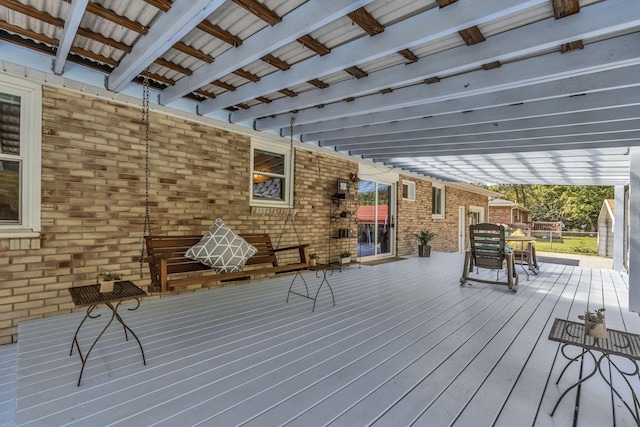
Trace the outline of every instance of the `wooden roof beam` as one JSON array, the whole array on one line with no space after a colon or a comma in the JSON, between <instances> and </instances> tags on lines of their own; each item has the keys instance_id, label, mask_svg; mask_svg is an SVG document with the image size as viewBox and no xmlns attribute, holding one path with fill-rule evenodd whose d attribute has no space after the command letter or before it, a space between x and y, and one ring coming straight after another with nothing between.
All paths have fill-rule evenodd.
<instances>
[{"instance_id":1,"label":"wooden roof beam","mask_svg":"<svg viewBox=\"0 0 640 427\"><path fill-rule=\"evenodd\" d=\"M228 32L206 20L205 20L198 24L197 28L227 43L235 47L242 45L243 41L238 37Z\"/></svg>"},{"instance_id":2,"label":"wooden roof beam","mask_svg":"<svg viewBox=\"0 0 640 427\"><path fill-rule=\"evenodd\" d=\"M78 35L101 43L108 46L118 49L127 53L131 52L132 47L124 43L120 42L108 37L102 35L85 28L79 28L77 32Z\"/></svg>"},{"instance_id":3,"label":"wooden roof beam","mask_svg":"<svg viewBox=\"0 0 640 427\"><path fill-rule=\"evenodd\" d=\"M268 64L280 69L280 70L284 71L289 70L291 66L286 62L278 58L271 54L267 54L260 59Z\"/></svg>"},{"instance_id":4,"label":"wooden roof beam","mask_svg":"<svg viewBox=\"0 0 640 427\"><path fill-rule=\"evenodd\" d=\"M224 82L220 80L215 80L210 83L212 84L219 87L220 87L229 91L235 91L236 89L236 87L230 84Z\"/></svg>"},{"instance_id":5,"label":"wooden roof beam","mask_svg":"<svg viewBox=\"0 0 640 427\"><path fill-rule=\"evenodd\" d=\"M108 90L119 92L123 90L135 76L147 67L149 63L153 62L223 4L225 0L176 0L172 8L158 19L151 28L146 36L136 43L131 53L125 56L117 67L107 78L106 85Z\"/></svg>"},{"instance_id":6,"label":"wooden roof beam","mask_svg":"<svg viewBox=\"0 0 640 427\"><path fill-rule=\"evenodd\" d=\"M156 81L164 83L168 85L172 85L175 84L175 81L166 77L153 73L149 72L145 70L140 73L141 76L146 76L150 79L156 80Z\"/></svg>"},{"instance_id":7,"label":"wooden roof beam","mask_svg":"<svg viewBox=\"0 0 640 427\"><path fill-rule=\"evenodd\" d=\"M356 66L351 66L353 67L349 67L344 70L345 71L352 76L358 79L369 76L368 75L368 73Z\"/></svg>"},{"instance_id":8,"label":"wooden roof beam","mask_svg":"<svg viewBox=\"0 0 640 427\"><path fill-rule=\"evenodd\" d=\"M107 20L117 24L137 33L144 35L148 34L149 28L141 24L131 20L99 5L96 3L90 2L87 6L86 11Z\"/></svg>"},{"instance_id":9,"label":"wooden roof beam","mask_svg":"<svg viewBox=\"0 0 640 427\"><path fill-rule=\"evenodd\" d=\"M274 12L265 6L255 0L233 0L236 4L242 7L251 13L258 17L272 26L277 24L281 22L282 18L280 17Z\"/></svg>"},{"instance_id":10,"label":"wooden roof beam","mask_svg":"<svg viewBox=\"0 0 640 427\"><path fill-rule=\"evenodd\" d=\"M0 0L0 6L7 8L26 15L39 20L58 27L63 27L65 22L63 19L57 18L45 12L38 10L33 7L26 5L24 5L16 1L8 0Z\"/></svg>"},{"instance_id":11,"label":"wooden roof beam","mask_svg":"<svg viewBox=\"0 0 640 427\"><path fill-rule=\"evenodd\" d=\"M316 78L316 79L309 80L308 83L320 89L324 89L328 87L329 87L329 85L321 80Z\"/></svg>"},{"instance_id":12,"label":"wooden roof beam","mask_svg":"<svg viewBox=\"0 0 640 427\"><path fill-rule=\"evenodd\" d=\"M552 0L554 15L556 19L560 19L574 14L580 12L580 7L579 0Z\"/></svg>"},{"instance_id":13,"label":"wooden roof beam","mask_svg":"<svg viewBox=\"0 0 640 427\"><path fill-rule=\"evenodd\" d=\"M0 20L0 29L22 36L22 37L56 47L58 46L58 40L49 37L43 34L37 33L31 30L26 29L8 23L4 21Z\"/></svg>"},{"instance_id":14,"label":"wooden roof beam","mask_svg":"<svg viewBox=\"0 0 640 427\"><path fill-rule=\"evenodd\" d=\"M409 49L404 49L398 52L398 53L406 59L411 63L418 62L419 58Z\"/></svg>"},{"instance_id":15,"label":"wooden roof beam","mask_svg":"<svg viewBox=\"0 0 640 427\"><path fill-rule=\"evenodd\" d=\"M465 44L430 56L426 63L424 58L413 64L401 64L373 73L370 77L356 81L347 80L333 84L325 90L302 93L294 100L283 98L274 101L268 108L260 105L255 106L248 112L237 113L232 116L232 122L244 122L268 116L270 112L285 113L295 108L302 109L321 103L330 104L351 96L360 96L373 93L386 87L397 87L420 82L429 77L459 74L461 69L472 70L492 61L501 60L503 64L541 50L548 51L559 50L560 45L568 40L578 40L587 37L600 37L605 38L613 32L636 27L640 14L640 9L632 7L626 0L611 0L616 7L612 9L605 1L582 9L580 13L571 17L572 25L561 25L552 18L518 28L508 33L497 34L470 49ZM280 87L303 83L284 73L273 73L263 77L259 85L262 93L273 93ZM342 53L343 47L334 48L333 52L352 58L362 65L372 59L360 56L363 52L372 53L382 43L376 42L376 38L362 37L357 41L370 42L367 46ZM316 57L295 65L297 72L307 71L305 82L314 77L321 77L313 71L319 68L321 63L326 64L332 60L333 54L323 58ZM417 35L429 34L418 32L420 27L429 29L436 25L442 12L436 8L425 13L433 16L433 21L429 17L418 15L416 31L410 31L411 39L406 43L414 43ZM235 105L231 101L243 100L244 88L239 88L238 92L221 95L217 101L221 105ZM502 0L491 13L498 13L504 8ZM458 28L470 27L470 21L459 21ZM396 31L393 26L386 29L384 39ZM245 94L255 99L257 88L253 88ZM475 13L476 22L482 22L483 16ZM401 24L406 27L412 23L410 19ZM315 67L304 66L308 62ZM266 83L271 80L272 84L267 87Z\"/></svg>"},{"instance_id":16,"label":"wooden roof beam","mask_svg":"<svg viewBox=\"0 0 640 427\"><path fill-rule=\"evenodd\" d=\"M579 50L583 49L584 45L582 40L577 40L570 42L566 43L561 46L561 51L562 53L566 53L570 51Z\"/></svg>"},{"instance_id":17,"label":"wooden roof beam","mask_svg":"<svg viewBox=\"0 0 640 427\"><path fill-rule=\"evenodd\" d=\"M485 41L485 39L477 25L458 31L459 34L465 43L469 46L477 44Z\"/></svg>"},{"instance_id":18,"label":"wooden roof beam","mask_svg":"<svg viewBox=\"0 0 640 427\"><path fill-rule=\"evenodd\" d=\"M556 89L563 84L562 79L572 75L571 80L578 83L580 75L574 75L588 69L589 92L596 90L600 85L610 83L598 81L597 72L618 69L615 85L621 87L628 79L623 73L632 75L632 71L626 62L629 58L637 58L636 42L640 40L640 34L635 33L590 44L588 49L572 52L572 61L557 61L552 57L558 53L551 53L538 57L517 61L501 69L499 82L492 79L479 79L487 82L474 84L471 93L491 94L491 102L498 102L499 98L495 92L516 93L522 98L511 102L525 101L529 99L538 99L542 97L542 87ZM319 118L313 110L303 110L296 118L297 126L315 121L322 121L325 126L331 120L360 115L371 122L369 114L374 112L381 117L394 117L392 110L401 112L403 121L409 119L409 112L413 105L424 103L431 106L436 99L449 99L451 105L455 105L460 96L464 97L465 105L462 109L475 109L476 106L472 104L469 89L465 84L486 73L483 69L445 78L442 83L434 85L427 90L420 90L413 86L396 89L393 93L382 96L373 94L356 100L357 106L335 103L327 106ZM273 120L256 120L256 130L264 130L285 127L288 122L285 114ZM511 83L519 84L523 82L521 86L502 91ZM317 94L320 95L338 85L337 84ZM314 106L322 97L316 95ZM433 113L420 112L420 116L429 115ZM522 75L527 75L528 80L522 81ZM581 90L575 92L582 93L587 91ZM558 97L559 93L551 95ZM352 122L358 121L352 117ZM232 120L239 120L232 116ZM531 68L534 63L535 69Z\"/></svg>"},{"instance_id":19,"label":"wooden roof beam","mask_svg":"<svg viewBox=\"0 0 640 427\"><path fill-rule=\"evenodd\" d=\"M159 9L164 12L166 12L171 8L172 4L173 3L169 0L144 0L146 3L151 5Z\"/></svg>"},{"instance_id":20,"label":"wooden roof beam","mask_svg":"<svg viewBox=\"0 0 640 427\"><path fill-rule=\"evenodd\" d=\"M216 57L215 63L205 65L194 71L194 76L180 80L175 85L164 90L160 95L160 104L164 105L214 80L223 78L234 71L262 58L266 57L277 49L290 43L330 23L352 11L369 3L374 0L331 0L331 2L319 2L315 1L307 2L287 14L287 19L277 26L263 28L256 36L248 38L240 49L230 49ZM280 88L293 86L291 84L285 84L267 92L255 93L251 96L240 101L227 104L220 108L225 108L231 105L236 105L259 96L277 92ZM206 108L207 104L216 100L207 100L198 107L202 114L207 114ZM249 88L255 85L244 85Z\"/></svg>"},{"instance_id":21,"label":"wooden roof beam","mask_svg":"<svg viewBox=\"0 0 640 427\"><path fill-rule=\"evenodd\" d=\"M196 58L204 62L209 63L214 62L214 58L209 55L204 53L197 49L187 45L182 42L178 42L173 45L173 48L181 52Z\"/></svg>"},{"instance_id":22,"label":"wooden roof beam","mask_svg":"<svg viewBox=\"0 0 640 427\"><path fill-rule=\"evenodd\" d=\"M71 52L83 57L91 59L100 63L106 64L110 66L115 68L118 64L118 62L112 58L106 57L102 55L74 46L72 46L70 50Z\"/></svg>"},{"instance_id":23,"label":"wooden roof beam","mask_svg":"<svg viewBox=\"0 0 640 427\"><path fill-rule=\"evenodd\" d=\"M242 87L233 93L222 94L215 100L208 100L199 106L199 111L205 114L263 95L275 92L283 87L292 87L311 79L338 72L349 66L363 64L410 47L428 43L443 37L443 31L450 31L455 35L455 30L494 21L502 16L511 16L532 7L531 1L524 3L517 0L469 0L473 3L483 4L476 10L463 13L448 13L446 30L443 26L443 11L433 8L403 21L401 25L394 25L385 29L384 37L361 37L351 42L332 49L332 54L321 57L312 57L291 67L297 71L290 75L286 73L272 73L263 77L260 82ZM255 117L267 116L259 105L248 111L253 114L259 110L263 111ZM367 93L389 86L397 86L397 82L388 82ZM428 72L414 79L414 83L423 79L425 75L436 75L440 72ZM320 102L330 105L328 101L312 100L308 106L316 105ZM271 108L278 104L285 104L286 99L274 100ZM332 86L318 96L330 96ZM233 116L233 121L237 117L247 117L246 111ZM341 93L336 97L342 99L354 93ZM295 102L307 98L302 92ZM407 70L402 73L408 72L412 65L401 64ZM375 75L387 75L387 70L382 70ZM548 0L532 0L536 3L548 2ZM349 58L349 64L345 64L345 58ZM315 2L307 2L302 7ZM361 82L373 79L360 79ZM291 111L289 107L282 112ZM431 67L431 63L423 66ZM332 0L331 5L338 0ZM319 2L325 7L325 2Z\"/></svg>"},{"instance_id":24,"label":"wooden roof beam","mask_svg":"<svg viewBox=\"0 0 640 427\"><path fill-rule=\"evenodd\" d=\"M185 75L191 75L194 73L189 69L173 62L167 60L163 58L158 58L153 62L155 63L166 68L176 71Z\"/></svg>"},{"instance_id":25,"label":"wooden roof beam","mask_svg":"<svg viewBox=\"0 0 640 427\"><path fill-rule=\"evenodd\" d=\"M42 12L30 6L24 5L20 3L8 0L0 0L0 5L8 8L57 27L64 27L65 23L65 20L54 17L45 12ZM132 47L84 28L78 28L77 34L86 38L94 40L126 52L130 52Z\"/></svg>"},{"instance_id":26,"label":"wooden roof beam","mask_svg":"<svg viewBox=\"0 0 640 427\"><path fill-rule=\"evenodd\" d=\"M212 92L206 91L202 89L199 89L193 92L204 97L209 98L214 98L217 96Z\"/></svg>"},{"instance_id":27,"label":"wooden roof beam","mask_svg":"<svg viewBox=\"0 0 640 427\"><path fill-rule=\"evenodd\" d=\"M384 26L377 21L363 6L347 15L349 18L371 36L378 34L384 31Z\"/></svg>"},{"instance_id":28,"label":"wooden roof beam","mask_svg":"<svg viewBox=\"0 0 640 427\"><path fill-rule=\"evenodd\" d=\"M317 54L321 56L325 55L331 52L331 49L326 46L315 39L309 35L305 35L305 36L298 38L297 41L307 48L313 51Z\"/></svg>"},{"instance_id":29,"label":"wooden roof beam","mask_svg":"<svg viewBox=\"0 0 640 427\"><path fill-rule=\"evenodd\" d=\"M241 77L253 82L257 82L260 81L260 77L255 74L249 72L242 69L238 69L233 72L233 74L234 74Z\"/></svg>"},{"instance_id":30,"label":"wooden roof beam","mask_svg":"<svg viewBox=\"0 0 640 427\"><path fill-rule=\"evenodd\" d=\"M277 91L289 97L295 97L299 95L295 92L289 89L285 89L287 88Z\"/></svg>"},{"instance_id":31,"label":"wooden roof beam","mask_svg":"<svg viewBox=\"0 0 640 427\"><path fill-rule=\"evenodd\" d=\"M437 5L438 3L439 8L443 8L447 6L456 2L458 1L456 0L436 0Z\"/></svg>"}]
</instances>

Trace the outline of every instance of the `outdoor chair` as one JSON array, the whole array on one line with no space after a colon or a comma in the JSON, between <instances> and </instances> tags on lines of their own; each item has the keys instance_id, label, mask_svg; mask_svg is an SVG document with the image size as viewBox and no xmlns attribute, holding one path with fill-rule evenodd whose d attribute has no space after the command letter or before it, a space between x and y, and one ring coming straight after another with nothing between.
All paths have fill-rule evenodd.
<instances>
[{"instance_id":1,"label":"outdoor chair","mask_svg":"<svg viewBox=\"0 0 640 427\"><path fill-rule=\"evenodd\" d=\"M464 268L460 281L462 286L468 281L474 281L483 283L507 285L513 292L517 291L519 281L519 277L515 269L515 264L513 250L505 245L505 228L501 225L486 223L482 223L469 226L470 247L465 254ZM496 280L483 279L477 276L480 268L497 270L496 275ZM506 267L506 277L500 281L500 273ZM476 266L476 274L473 276L473 267Z\"/></svg>"}]
</instances>

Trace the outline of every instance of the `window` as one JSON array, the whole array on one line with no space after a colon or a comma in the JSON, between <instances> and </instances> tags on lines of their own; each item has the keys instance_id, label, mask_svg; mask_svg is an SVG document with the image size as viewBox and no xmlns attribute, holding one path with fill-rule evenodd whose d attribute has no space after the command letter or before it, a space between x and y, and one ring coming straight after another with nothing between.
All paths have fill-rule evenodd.
<instances>
[{"instance_id":1,"label":"window","mask_svg":"<svg viewBox=\"0 0 640 427\"><path fill-rule=\"evenodd\" d=\"M480 206L469 206L469 221L470 225L472 225L484 222L484 208Z\"/></svg>"},{"instance_id":2,"label":"window","mask_svg":"<svg viewBox=\"0 0 640 427\"><path fill-rule=\"evenodd\" d=\"M403 200L411 201L415 201L415 182L403 180L402 183L402 196Z\"/></svg>"},{"instance_id":3,"label":"window","mask_svg":"<svg viewBox=\"0 0 640 427\"><path fill-rule=\"evenodd\" d=\"M432 218L441 219L445 219L445 189L444 185L437 184L433 183L432 186Z\"/></svg>"},{"instance_id":4,"label":"window","mask_svg":"<svg viewBox=\"0 0 640 427\"><path fill-rule=\"evenodd\" d=\"M251 167L252 171L251 188L251 205L264 206L289 207L292 203L292 170L291 166L292 162L290 149L279 144L271 143L259 140L252 140L252 150Z\"/></svg>"},{"instance_id":5,"label":"window","mask_svg":"<svg viewBox=\"0 0 640 427\"><path fill-rule=\"evenodd\" d=\"M40 231L41 148L42 95L40 86L22 80L0 75L0 235L9 237L13 235L22 236L30 232L36 233Z\"/></svg>"}]
</instances>

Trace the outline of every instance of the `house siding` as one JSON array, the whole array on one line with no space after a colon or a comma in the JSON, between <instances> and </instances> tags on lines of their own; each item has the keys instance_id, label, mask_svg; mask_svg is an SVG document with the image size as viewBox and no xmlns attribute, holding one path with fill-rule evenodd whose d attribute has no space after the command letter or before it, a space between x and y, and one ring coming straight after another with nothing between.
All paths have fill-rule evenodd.
<instances>
[{"instance_id":1,"label":"house siding","mask_svg":"<svg viewBox=\"0 0 640 427\"><path fill-rule=\"evenodd\" d=\"M94 283L98 271L118 272L148 292L150 283L147 265L140 266L145 209L145 131L139 108L59 88L44 86L43 91L42 193L42 231L40 239L9 239L0 237L0 344L17 342L17 322L75 311L67 288ZM329 195L335 192L336 178L349 178L349 174L358 170L357 162L298 148L295 155L295 229L290 222L285 226L288 209L253 207L249 205L250 137L186 119L152 111L150 115L150 215L152 234L203 234L218 216L238 233L269 233L275 245L286 246L300 242L310 244L309 251L318 253L326 261L329 244ZM487 205L487 197L450 188L446 189L446 216L444 220L431 220L431 183L414 177L402 177L416 182L416 202L398 201L398 255L416 254L417 245L411 234L424 226L432 228L439 234L433 245L437 251L457 251L457 205ZM356 248L356 240L352 239L352 253ZM185 289L191 293L200 286Z\"/></svg>"}]
</instances>

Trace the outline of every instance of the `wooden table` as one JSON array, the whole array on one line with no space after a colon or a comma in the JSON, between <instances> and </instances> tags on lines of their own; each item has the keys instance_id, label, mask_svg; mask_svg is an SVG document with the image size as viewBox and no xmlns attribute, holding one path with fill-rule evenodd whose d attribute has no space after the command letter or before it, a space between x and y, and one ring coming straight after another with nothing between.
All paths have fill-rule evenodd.
<instances>
[{"instance_id":1,"label":"wooden table","mask_svg":"<svg viewBox=\"0 0 640 427\"><path fill-rule=\"evenodd\" d=\"M87 311L85 316L77 328L72 341L70 355L73 353L74 345L77 349L82 363L77 385L80 385L81 380L85 366L89 356L99 340L115 318L123 327L126 339L128 342L128 332L130 332L136 340L140 348L144 365L146 365L146 361L142 345L136 334L124 321L117 311L124 300L135 299L137 302L136 306L128 309L130 311L136 310L140 305L140 298L147 295L145 292L136 286L133 282L127 281L115 282L113 292L100 293L100 284L68 288L69 292L76 307L87 306ZM111 318L96 338L85 355L81 351L78 340L78 334L82 326L87 319L99 318L100 314L93 314L93 312L99 304L105 304L111 311Z\"/></svg>"},{"instance_id":2,"label":"wooden table","mask_svg":"<svg viewBox=\"0 0 640 427\"><path fill-rule=\"evenodd\" d=\"M290 285L286 301L288 303L290 294L294 294L314 301L312 309L314 313L317 299L321 289L325 282L331 293L333 304L335 307L335 297L331 286L327 278L328 275L331 276L335 268L341 268L341 266L334 264L318 264L315 266L310 266L309 269L315 272L316 277L318 278L322 277L322 280L316 292L314 297L310 297L309 288L305 279L301 271L297 271ZM299 276L302 280L306 290L306 295L292 290L294 284Z\"/></svg>"},{"instance_id":3,"label":"wooden table","mask_svg":"<svg viewBox=\"0 0 640 427\"><path fill-rule=\"evenodd\" d=\"M524 267L524 257L525 259L524 243L527 243L528 248L527 251L529 253L528 268L530 271L537 275L539 274L539 268L537 262L535 251L533 244L536 240L536 237L524 236L509 236L504 238L506 242L522 242L520 251L517 251L514 247L514 252L520 252L520 264L527 277L527 280L529 280L529 275L528 271Z\"/></svg>"},{"instance_id":4,"label":"wooden table","mask_svg":"<svg viewBox=\"0 0 640 427\"><path fill-rule=\"evenodd\" d=\"M637 363L640 359L640 335L621 331L608 329L606 339L597 339L585 334L585 327L584 322L575 322L556 318L549 335L549 340L556 341L562 343L561 352L568 361L555 383L558 384L569 365L587 354L592 357L595 363L593 371L566 389L559 398L550 414L553 416L560 402L569 391L578 386L599 372L601 376L615 394L624 404L635 419L636 423L640 426L640 403L635 391L626 377L636 377L640 371ZM608 377L610 373L605 374L602 370L602 362L606 359L609 363L610 369L618 372L631 391L633 408L622 397L612 382ZM612 355L626 359L634 365L631 372L621 370L611 359ZM577 356L571 357L564 352L568 346L580 347L581 351ZM597 358L594 352L598 352L602 355Z\"/></svg>"}]
</instances>

